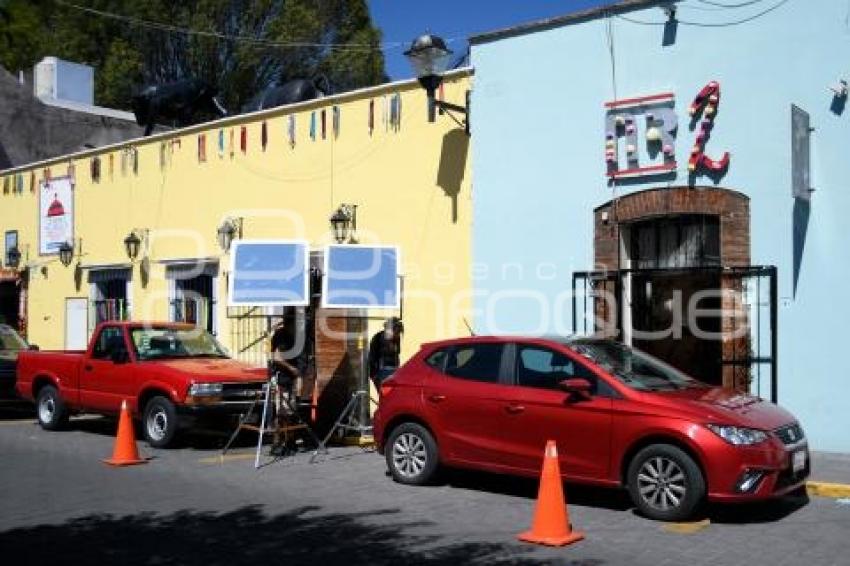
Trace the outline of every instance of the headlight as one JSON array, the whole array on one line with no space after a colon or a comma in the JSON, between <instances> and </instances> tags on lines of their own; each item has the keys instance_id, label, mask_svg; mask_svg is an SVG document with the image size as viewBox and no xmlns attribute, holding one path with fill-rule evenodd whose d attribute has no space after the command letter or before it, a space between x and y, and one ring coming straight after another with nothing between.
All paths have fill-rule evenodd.
<instances>
[{"instance_id":1,"label":"headlight","mask_svg":"<svg viewBox=\"0 0 850 566\"><path fill-rule=\"evenodd\" d=\"M706 427L731 444L736 446L743 445L754 445L762 442L767 439L767 434L761 430L727 425L718 425L710 424Z\"/></svg>"},{"instance_id":2,"label":"headlight","mask_svg":"<svg viewBox=\"0 0 850 566\"><path fill-rule=\"evenodd\" d=\"M189 393L188 391L189 396L197 397L206 396L219 396L222 392L222 383L197 383L190 386Z\"/></svg>"}]
</instances>

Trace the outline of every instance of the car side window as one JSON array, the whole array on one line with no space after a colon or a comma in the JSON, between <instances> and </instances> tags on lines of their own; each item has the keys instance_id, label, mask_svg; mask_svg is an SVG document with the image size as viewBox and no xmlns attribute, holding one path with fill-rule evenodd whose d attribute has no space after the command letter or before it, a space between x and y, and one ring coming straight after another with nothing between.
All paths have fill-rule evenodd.
<instances>
[{"instance_id":1,"label":"car side window","mask_svg":"<svg viewBox=\"0 0 850 566\"><path fill-rule=\"evenodd\" d=\"M126 351L126 346L124 341L122 329L115 327L107 327L102 330L92 351L92 358L97 359L110 359L115 351Z\"/></svg>"},{"instance_id":2,"label":"car side window","mask_svg":"<svg viewBox=\"0 0 850 566\"><path fill-rule=\"evenodd\" d=\"M595 395L599 387L599 381L595 374L586 367L563 354L550 349L538 346L528 346L518 345L516 361L516 382L518 386L548 389L559 389L559 383L567 379L576 378L583 378L591 383L591 393Z\"/></svg>"},{"instance_id":3,"label":"car side window","mask_svg":"<svg viewBox=\"0 0 850 566\"><path fill-rule=\"evenodd\" d=\"M440 372L444 371L446 358L447 358L447 349L442 349L436 351L432 353L425 359L425 363L432 368Z\"/></svg>"},{"instance_id":4,"label":"car side window","mask_svg":"<svg viewBox=\"0 0 850 566\"><path fill-rule=\"evenodd\" d=\"M500 379L503 345L492 343L480 343L457 346L448 351L445 363L444 373L457 378L483 382L498 383Z\"/></svg>"}]
</instances>

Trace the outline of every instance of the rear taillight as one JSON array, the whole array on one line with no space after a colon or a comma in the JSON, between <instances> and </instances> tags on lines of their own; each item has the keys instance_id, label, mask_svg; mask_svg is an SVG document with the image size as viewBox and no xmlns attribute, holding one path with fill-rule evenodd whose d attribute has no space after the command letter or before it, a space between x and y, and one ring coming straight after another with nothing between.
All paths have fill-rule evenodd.
<instances>
[{"instance_id":1,"label":"rear taillight","mask_svg":"<svg viewBox=\"0 0 850 566\"><path fill-rule=\"evenodd\" d=\"M386 383L381 384L380 389L380 395L381 397L385 397L390 394L393 390L394 388L394 384L388 382Z\"/></svg>"}]
</instances>

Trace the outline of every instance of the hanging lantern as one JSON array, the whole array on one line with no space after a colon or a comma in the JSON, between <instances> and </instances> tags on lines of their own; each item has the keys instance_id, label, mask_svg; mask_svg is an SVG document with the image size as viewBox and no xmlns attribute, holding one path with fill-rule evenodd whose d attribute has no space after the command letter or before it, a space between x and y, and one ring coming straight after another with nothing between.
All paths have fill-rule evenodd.
<instances>
[{"instance_id":1,"label":"hanging lantern","mask_svg":"<svg viewBox=\"0 0 850 566\"><path fill-rule=\"evenodd\" d=\"M72 245L67 242L64 243L59 246L59 259L63 266L68 267L73 260L74 253L74 249Z\"/></svg>"},{"instance_id":2,"label":"hanging lantern","mask_svg":"<svg viewBox=\"0 0 850 566\"><path fill-rule=\"evenodd\" d=\"M135 261L139 254L141 245L141 240L134 230L124 240L125 250L128 257L131 261Z\"/></svg>"}]
</instances>

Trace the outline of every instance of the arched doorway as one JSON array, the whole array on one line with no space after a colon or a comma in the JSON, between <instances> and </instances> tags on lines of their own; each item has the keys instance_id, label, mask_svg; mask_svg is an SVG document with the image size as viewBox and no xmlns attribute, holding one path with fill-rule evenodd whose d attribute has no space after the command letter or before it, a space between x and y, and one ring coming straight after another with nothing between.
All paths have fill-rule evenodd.
<instances>
[{"instance_id":1,"label":"arched doorway","mask_svg":"<svg viewBox=\"0 0 850 566\"><path fill-rule=\"evenodd\" d=\"M576 280L585 278L585 287L594 298L591 302L596 329L613 329L618 339L647 351L707 383L748 391L756 370L761 377L762 364L769 364L771 384L775 381L775 318L771 318L765 342L774 346L762 357L761 307L766 304L775 315L775 268L751 267L749 197L736 191L715 187L666 187L635 192L602 204L594 210L594 271L574 273L574 292L581 293ZM615 300L600 300L604 292ZM767 277L762 292L760 277Z\"/></svg>"}]
</instances>

